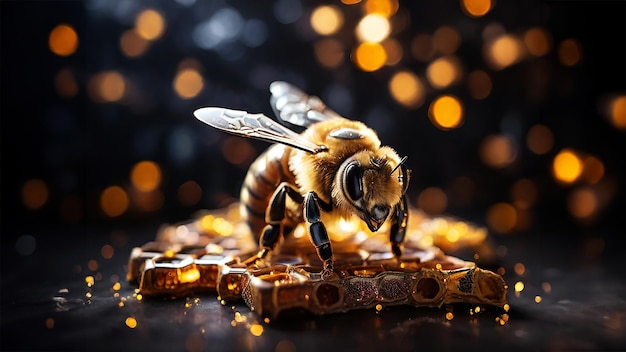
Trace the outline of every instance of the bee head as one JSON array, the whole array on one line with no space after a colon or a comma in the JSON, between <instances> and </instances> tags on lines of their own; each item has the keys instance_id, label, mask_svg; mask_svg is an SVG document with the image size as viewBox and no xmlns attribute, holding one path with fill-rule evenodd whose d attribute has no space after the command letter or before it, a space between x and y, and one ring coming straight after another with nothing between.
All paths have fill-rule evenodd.
<instances>
[{"instance_id":1,"label":"bee head","mask_svg":"<svg viewBox=\"0 0 626 352\"><path fill-rule=\"evenodd\" d=\"M400 159L392 148L383 147L374 152L367 150L358 152L343 162L337 175L333 197L337 206L345 212L356 214L365 222L370 230L374 232L380 228L392 211L400 201L408 186L409 172L403 164L406 158Z\"/></svg>"}]
</instances>

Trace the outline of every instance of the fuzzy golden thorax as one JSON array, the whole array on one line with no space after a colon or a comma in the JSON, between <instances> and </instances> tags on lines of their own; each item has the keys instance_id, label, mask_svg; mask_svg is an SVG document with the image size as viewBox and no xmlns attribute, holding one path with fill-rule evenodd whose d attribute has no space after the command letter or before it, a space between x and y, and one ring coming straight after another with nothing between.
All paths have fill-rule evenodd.
<instances>
[{"instance_id":1,"label":"fuzzy golden thorax","mask_svg":"<svg viewBox=\"0 0 626 352\"><path fill-rule=\"evenodd\" d=\"M317 144L326 146L328 150L314 154L295 150L289 164L291 170L296 177L296 181L302 194L313 190L321 200L333 206L339 215L347 218L355 214L376 229L381 226L380 211L374 211L374 206L379 210L383 208L391 212L401 199L402 195L402 185L398 179L397 171L392 172L400 162L400 158L392 148L380 145L380 140L374 131L360 122L343 119L337 119L317 123L309 127L303 134L308 139ZM362 184L363 196L357 200L352 199L346 192L346 169L347 165L358 165ZM333 131L345 128L357 131L363 137L352 139L336 138L331 135Z\"/></svg>"}]
</instances>

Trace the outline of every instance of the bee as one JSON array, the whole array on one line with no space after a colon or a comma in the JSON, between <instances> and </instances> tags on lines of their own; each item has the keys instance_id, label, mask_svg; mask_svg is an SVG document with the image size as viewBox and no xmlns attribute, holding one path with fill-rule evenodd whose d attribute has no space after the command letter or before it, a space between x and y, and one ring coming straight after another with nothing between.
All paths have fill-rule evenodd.
<instances>
[{"instance_id":1,"label":"bee","mask_svg":"<svg viewBox=\"0 0 626 352\"><path fill-rule=\"evenodd\" d=\"M254 161L247 172L240 194L242 215L259 241L260 248L253 260L261 260L274 250L281 237L289 234L299 224L304 222L306 230L323 265L321 277L326 280L334 275L333 250L325 224L356 216L366 224L370 231L377 232L387 220L390 226L389 239L393 255L400 259L408 218L406 194L411 173L405 166L406 157L401 158L393 148L382 145L375 131L360 122L343 117L329 108L317 97L308 95L286 82L277 81L270 85L270 103L276 115L282 122L306 128L301 134L263 115L216 107L202 107L193 112L197 119L217 129L239 136L275 143Z\"/></svg>"}]
</instances>

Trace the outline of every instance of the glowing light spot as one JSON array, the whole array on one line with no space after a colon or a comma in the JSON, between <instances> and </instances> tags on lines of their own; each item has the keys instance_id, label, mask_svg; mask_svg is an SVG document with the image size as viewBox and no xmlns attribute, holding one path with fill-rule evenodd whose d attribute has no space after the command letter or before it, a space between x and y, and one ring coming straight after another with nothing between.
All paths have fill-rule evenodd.
<instances>
[{"instance_id":1,"label":"glowing light spot","mask_svg":"<svg viewBox=\"0 0 626 352\"><path fill-rule=\"evenodd\" d=\"M88 287L92 287L94 285L95 281L94 277L92 276L86 276L85 278L85 282Z\"/></svg>"},{"instance_id":2,"label":"glowing light spot","mask_svg":"<svg viewBox=\"0 0 626 352\"><path fill-rule=\"evenodd\" d=\"M581 219L586 219L594 215L598 208L599 203L597 195L592 189L588 187L583 187L585 188L580 188L573 191L568 198L567 203L567 207L570 213L575 217Z\"/></svg>"},{"instance_id":3,"label":"glowing light spot","mask_svg":"<svg viewBox=\"0 0 626 352\"><path fill-rule=\"evenodd\" d=\"M516 63L521 59L522 53L522 48L520 40L516 37L512 35L501 35L494 40L489 42L486 44L484 54L487 61L494 70L501 70Z\"/></svg>"},{"instance_id":4,"label":"glowing light spot","mask_svg":"<svg viewBox=\"0 0 626 352\"><path fill-rule=\"evenodd\" d=\"M534 298L535 303L537 303L537 304L541 302L542 301L542 297L538 295Z\"/></svg>"},{"instance_id":5,"label":"glowing light spot","mask_svg":"<svg viewBox=\"0 0 626 352\"><path fill-rule=\"evenodd\" d=\"M582 173L583 167L582 163L578 155L571 150L567 149L563 149L554 158L552 167L553 175L557 181L565 183L573 183L579 178Z\"/></svg>"},{"instance_id":6,"label":"glowing light spot","mask_svg":"<svg viewBox=\"0 0 626 352\"><path fill-rule=\"evenodd\" d=\"M444 55L448 55L453 54L457 50L460 45L461 40L460 35L457 30L451 27L447 26L443 26L438 28L433 35L433 43L435 50Z\"/></svg>"},{"instance_id":7,"label":"glowing light spot","mask_svg":"<svg viewBox=\"0 0 626 352\"><path fill-rule=\"evenodd\" d=\"M610 106L610 113L609 111L610 122L617 128L622 129L626 129L626 96L619 96L611 101Z\"/></svg>"},{"instance_id":8,"label":"glowing light spot","mask_svg":"<svg viewBox=\"0 0 626 352\"><path fill-rule=\"evenodd\" d=\"M358 45L354 51L352 58L355 63L357 67L366 72L372 72L377 70L384 66L387 59L387 56L384 47L378 43L374 43L366 42Z\"/></svg>"},{"instance_id":9,"label":"glowing light spot","mask_svg":"<svg viewBox=\"0 0 626 352\"><path fill-rule=\"evenodd\" d=\"M489 12L493 5L490 0L461 0L461 6L465 13L472 17L479 17L483 16Z\"/></svg>"},{"instance_id":10,"label":"glowing light spot","mask_svg":"<svg viewBox=\"0 0 626 352\"><path fill-rule=\"evenodd\" d=\"M188 69L183 69L178 72L174 80L173 85L175 92L183 99L190 99L195 97L201 92L204 87L204 81L202 77L199 72L195 69L191 68L186 68Z\"/></svg>"},{"instance_id":11,"label":"glowing light spot","mask_svg":"<svg viewBox=\"0 0 626 352\"><path fill-rule=\"evenodd\" d=\"M513 142L509 137L502 135L490 135L483 140L480 146L480 156L482 161L487 165L493 168L500 169L509 165L517 158L517 149Z\"/></svg>"},{"instance_id":12,"label":"glowing light spot","mask_svg":"<svg viewBox=\"0 0 626 352\"><path fill-rule=\"evenodd\" d=\"M105 259L110 259L113 257L114 251L113 247L111 245L105 244L107 245L103 245L101 249L101 256Z\"/></svg>"},{"instance_id":13,"label":"glowing light spot","mask_svg":"<svg viewBox=\"0 0 626 352\"><path fill-rule=\"evenodd\" d=\"M369 14L361 19L358 24L356 28L356 34L358 39L362 42L380 42L387 38L389 35L391 27L387 18L379 14Z\"/></svg>"},{"instance_id":14,"label":"glowing light spot","mask_svg":"<svg viewBox=\"0 0 626 352\"><path fill-rule=\"evenodd\" d=\"M420 209L429 214L440 214L444 212L447 206L447 197L445 193L441 188L435 187L428 187L419 193L417 201L417 205Z\"/></svg>"},{"instance_id":15,"label":"glowing light spot","mask_svg":"<svg viewBox=\"0 0 626 352\"><path fill-rule=\"evenodd\" d=\"M446 320L450 321L453 320L454 316L455 315L451 312L447 312L445 315Z\"/></svg>"},{"instance_id":16,"label":"glowing light spot","mask_svg":"<svg viewBox=\"0 0 626 352\"><path fill-rule=\"evenodd\" d=\"M383 309L383 306L381 304L377 304L375 307L376 311L379 312Z\"/></svg>"},{"instance_id":17,"label":"glowing light spot","mask_svg":"<svg viewBox=\"0 0 626 352\"><path fill-rule=\"evenodd\" d=\"M547 153L552 149L554 141L552 132L547 126L543 125L533 125L529 130L527 134L526 141L528 148L534 153L538 155L542 155Z\"/></svg>"},{"instance_id":18,"label":"glowing light spot","mask_svg":"<svg viewBox=\"0 0 626 352\"><path fill-rule=\"evenodd\" d=\"M103 191L100 197L100 206L106 215L112 217L116 217L122 215L128 209L129 205L129 199L127 194L125 190L118 186L110 186Z\"/></svg>"},{"instance_id":19,"label":"glowing light spot","mask_svg":"<svg viewBox=\"0 0 626 352\"><path fill-rule=\"evenodd\" d=\"M130 174L130 178L133 185L136 189L142 192L149 192L154 190L160 185L162 176L161 175L161 171L159 167L155 162L149 161L142 161L135 164L132 169Z\"/></svg>"},{"instance_id":20,"label":"glowing light spot","mask_svg":"<svg viewBox=\"0 0 626 352\"><path fill-rule=\"evenodd\" d=\"M150 45L150 41L140 35L134 30L126 30L122 35L120 39L120 48L123 54L127 57L132 58L136 58L142 56L146 52Z\"/></svg>"},{"instance_id":21,"label":"glowing light spot","mask_svg":"<svg viewBox=\"0 0 626 352\"><path fill-rule=\"evenodd\" d=\"M123 98L126 88L126 83L123 76L118 71L106 71L93 76L88 83L88 90L91 97L94 101L101 102L116 102Z\"/></svg>"},{"instance_id":22,"label":"glowing light spot","mask_svg":"<svg viewBox=\"0 0 626 352\"><path fill-rule=\"evenodd\" d=\"M392 96L397 102L408 108L416 108L422 105L425 97L425 89L419 78L414 74L408 71L400 71L392 77L389 83L389 89Z\"/></svg>"},{"instance_id":23,"label":"glowing light spot","mask_svg":"<svg viewBox=\"0 0 626 352\"><path fill-rule=\"evenodd\" d=\"M213 230L219 234L223 236L228 236L232 234L234 228L232 224L225 219L220 217L218 217L213 221L212 226Z\"/></svg>"},{"instance_id":24,"label":"glowing light spot","mask_svg":"<svg viewBox=\"0 0 626 352\"><path fill-rule=\"evenodd\" d=\"M340 29L343 24L343 15L339 8L335 6L331 5L325 6L320 6L315 9L311 14L310 23L314 31L322 35L330 35L336 32Z\"/></svg>"},{"instance_id":25,"label":"glowing light spot","mask_svg":"<svg viewBox=\"0 0 626 352\"><path fill-rule=\"evenodd\" d=\"M463 122L463 106L461 102L457 97L450 95L442 95L435 99L431 104L428 111L431 122L437 127L443 130L446 130L458 127Z\"/></svg>"},{"instance_id":26,"label":"glowing light spot","mask_svg":"<svg viewBox=\"0 0 626 352\"><path fill-rule=\"evenodd\" d=\"M315 42L314 47L315 56L317 60L323 67L330 68L336 68L343 62L345 55L343 46L341 42L335 39L331 38L325 38Z\"/></svg>"},{"instance_id":27,"label":"glowing light spot","mask_svg":"<svg viewBox=\"0 0 626 352\"><path fill-rule=\"evenodd\" d=\"M525 286L523 282L521 281L519 281L515 283L514 288L516 292L520 292L524 290Z\"/></svg>"},{"instance_id":28,"label":"glowing light spot","mask_svg":"<svg viewBox=\"0 0 626 352\"><path fill-rule=\"evenodd\" d=\"M48 43L50 50L55 54L61 56L68 56L73 54L77 50L78 44L78 36L75 30L71 25L65 24L60 24L51 31L49 36Z\"/></svg>"},{"instance_id":29,"label":"glowing light spot","mask_svg":"<svg viewBox=\"0 0 626 352\"><path fill-rule=\"evenodd\" d=\"M126 326L132 329L136 328L137 326L137 322L135 318L131 317L127 317L125 321Z\"/></svg>"},{"instance_id":30,"label":"glowing light spot","mask_svg":"<svg viewBox=\"0 0 626 352\"><path fill-rule=\"evenodd\" d=\"M524 43L527 49L530 54L538 57L546 55L550 51L552 43L548 33L543 28L535 27L528 30L525 34L523 38Z\"/></svg>"},{"instance_id":31,"label":"glowing light spot","mask_svg":"<svg viewBox=\"0 0 626 352\"><path fill-rule=\"evenodd\" d=\"M165 21L163 17L158 11L151 9L146 9L138 14L135 20L135 29L138 35L145 39L150 41L155 40L161 37L166 29L166 25Z\"/></svg>"},{"instance_id":32,"label":"glowing light spot","mask_svg":"<svg viewBox=\"0 0 626 352\"><path fill-rule=\"evenodd\" d=\"M56 91L61 97L69 99L77 95L79 90L78 84L74 75L70 69L64 68L58 72L55 78L54 82Z\"/></svg>"},{"instance_id":33,"label":"glowing light spot","mask_svg":"<svg viewBox=\"0 0 626 352\"><path fill-rule=\"evenodd\" d=\"M433 87L439 89L445 88L459 80L460 76L460 65L458 61L455 57L443 57L434 61L427 67L426 76Z\"/></svg>"},{"instance_id":34,"label":"glowing light spot","mask_svg":"<svg viewBox=\"0 0 626 352\"><path fill-rule=\"evenodd\" d=\"M567 39L558 44L558 53L559 61L565 66L569 67L574 66L580 62L582 58L582 48L580 44L577 40L573 39Z\"/></svg>"},{"instance_id":35,"label":"glowing light spot","mask_svg":"<svg viewBox=\"0 0 626 352\"><path fill-rule=\"evenodd\" d=\"M244 139L235 137L228 137L224 142L222 146L222 152L226 160L230 163L236 165L244 166L248 166L254 157L255 155L255 150L251 143Z\"/></svg>"},{"instance_id":36,"label":"glowing light spot","mask_svg":"<svg viewBox=\"0 0 626 352\"><path fill-rule=\"evenodd\" d=\"M376 14L381 15L387 17L391 16L397 12L399 8L399 4L398 0L367 0L364 4L364 12L368 14Z\"/></svg>"},{"instance_id":37,"label":"glowing light spot","mask_svg":"<svg viewBox=\"0 0 626 352\"><path fill-rule=\"evenodd\" d=\"M99 265L97 261L93 259L91 261L90 259L87 266L90 271L96 271L98 269Z\"/></svg>"},{"instance_id":38,"label":"glowing light spot","mask_svg":"<svg viewBox=\"0 0 626 352\"><path fill-rule=\"evenodd\" d=\"M525 265L522 263L516 263L514 266L514 270L517 275L521 276L525 274L526 270Z\"/></svg>"},{"instance_id":39,"label":"glowing light spot","mask_svg":"<svg viewBox=\"0 0 626 352\"><path fill-rule=\"evenodd\" d=\"M203 193L201 188L197 182L190 180L180 185L177 192L178 199L181 204L185 206L191 206L195 205L200 202Z\"/></svg>"},{"instance_id":40,"label":"glowing light spot","mask_svg":"<svg viewBox=\"0 0 626 352\"><path fill-rule=\"evenodd\" d=\"M474 98L480 100L487 98L491 94L492 88L492 83L491 79L488 74L484 71L480 70L475 70L470 73L467 78L467 82L470 95Z\"/></svg>"},{"instance_id":41,"label":"glowing light spot","mask_svg":"<svg viewBox=\"0 0 626 352\"><path fill-rule=\"evenodd\" d=\"M392 66L398 64L402 59L403 55L403 51L402 46L399 41L393 38L388 38L381 42L386 53L387 57L385 65Z\"/></svg>"},{"instance_id":42,"label":"glowing light spot","mask_svg":"<svg viewBox=\"0 0 626 352\"><path fill-rule=\"evenodd\" d=\"M253 323L255 324L251 324L250 329L251 330L249 330L252 335L257 336L257 337L262 335L263 333L263 326L257 323Z\"/></svg>"},{"instance_id":43,"label":"glowing light spot","mask_svg":"<svg viewBox=\"0 0 626 352\"><path fill-rule=\"evenodd\" d=\"M588 156L583 159L583 170L582 177L584 181L590 184L595 184L601 180L604 175L605 169L604 164L597 158L593 156Z\"/></svg>"},{"instance_id":44,"label":"glowing light spot","mask_svg":"<svg viewBox=\"0 0 626 352\"><path fill-rule=\"evenodd\" d=\"M21 189L21 196L22 202L26 208L33 210L39 209L45 205L48 200L49 194L48 188L44 181L37 179L32 179L25 182Z\"/></svg>"},{"instance_id":45,"label":"glowing light spot","mask_svg":"<svg viewBox=\"0 0 626 352\"><path fill-rule=\"evenodd\" d=\"M503 306L503 310L506 312L508 312L510 309L510 305L507 303L506 302Z\"/></svg>"},{"instance_id":46,"label":"glowing light spot","mask_svg":"<svg viewBox=\"0 0 626 352\"><path fill-rule=\"evenodd\" d=\"M533 206L536 201L538 196L538 192L536 187L532 180L526 179L520 179L514 183L511 189L511 197L516 207L520 209L528 209Z\"/></svg>"},{"instance_id":47,"label":"glowing light spot","mask_svg":"<svg viewBox=\"0 0 626 352\"><path fill-rule=\"evenodd\" d=\"M498 233L507 233L514 229L514 228L517 223L518 215L516 209L508 203L496 203L489 208L486 215L486 221L490 228L494 231Z\"/></svg>"},{"instance_id":48,"label":"glowing light spot","mask_svg":"<svg viewBox=\"0 0 626 352\"><path fill-rule=\"evenodd\" d=\"M410 51L412 56L418 61L427 62L431 60L435 54L435 49L432 38L430 35L422 33L415 36L411 42Z\"/></svg>"},{"instance_id":49,"label":"glowing light spot","mask_svg":"<svg viewBox=\"0 0 626 352\"><path fill-rule=\"evenodd\" d=\"M550 293L552 289L551 286L551 284L547 282L543 282L541 286L542 286L542 288L543 292L548 293Z\"/></svg>"},{"instance_id":50,"label":"glowing light spot","mask_svg":"<svg viewBox=\"0 0 626 352\"><path fill-rule=\"evenodd\" d=\"M45 325L47 329L53 329L55 324L55 322L53 318L47 318L45 322Z\"/></svg>"},{"instance_id":51,"label":"glowing light spot","mask_svg":"<svg viewBox=\"0 0 626 352\"><path fill-rule=\"evenodd\" d=\"M113 286L112 287L113 290L115 291L119 291L121 288L121 284L119 282L115 282Z\"/></svg>"}]
</instances>

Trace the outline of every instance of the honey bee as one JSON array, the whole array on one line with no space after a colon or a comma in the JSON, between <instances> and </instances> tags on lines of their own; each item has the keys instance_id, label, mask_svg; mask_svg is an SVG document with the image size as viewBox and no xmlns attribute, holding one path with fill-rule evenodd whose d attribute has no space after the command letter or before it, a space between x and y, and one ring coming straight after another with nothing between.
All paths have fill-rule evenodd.
<instances>
[{"instance_id":1,"label":"honey bee","mask_svg":"<svg viewBox=\"0 0 626 352\"><path fill-rule=\"evenodd\" d=\"M253 260L261 260L274 250L281 237L289 234L298 224L303 223L323 265L321 277L327 279L333 276L333 251L325 224L355 216L362 220L372 232L377 232L386 221L390 223L389 239L393 255L400 259L408 218L406 194L409 182L410 172L405 165L406 157L402 158L391 147L382 146L376 132L362 123L341 116L329 108L317 97L308 95L288 83L277 81L270 85L270 104L280 121L307 128L299 134L264 115L216 107L204 107L193 111L196 118L213 127L235 135L276 143L255 160L248 170L240 195L242 216L248 223L253 234L258 236L260 248Z\"/></svg>"}]
</instances>

